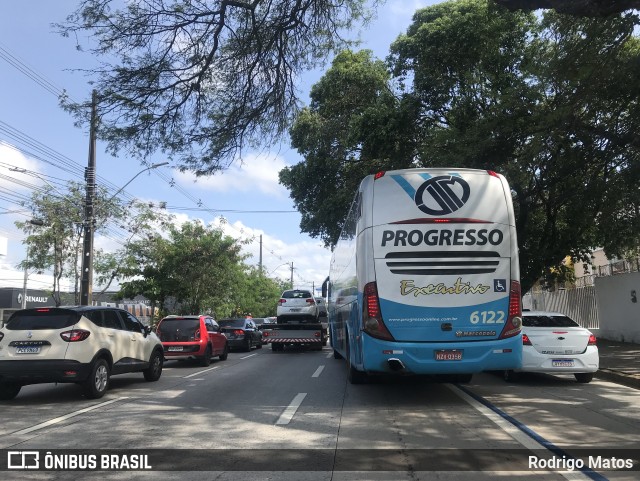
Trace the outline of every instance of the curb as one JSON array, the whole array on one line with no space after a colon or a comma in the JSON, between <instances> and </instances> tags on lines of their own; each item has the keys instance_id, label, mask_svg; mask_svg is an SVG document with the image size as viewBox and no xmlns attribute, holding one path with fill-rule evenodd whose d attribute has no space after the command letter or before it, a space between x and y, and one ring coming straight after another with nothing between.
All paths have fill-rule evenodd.
<instances>
[{"instance_id":1,"label":"curb","mask_svg":"<svg viewBox=\"0 0 640 481\"><path fill-rule=\"evenodd\" d=\"M640 375L622 373L622 372L604 368L600 368L597 372L594 373L594 377L624 385L631 388L640 389Z\"/></svg>"}]
</instances>

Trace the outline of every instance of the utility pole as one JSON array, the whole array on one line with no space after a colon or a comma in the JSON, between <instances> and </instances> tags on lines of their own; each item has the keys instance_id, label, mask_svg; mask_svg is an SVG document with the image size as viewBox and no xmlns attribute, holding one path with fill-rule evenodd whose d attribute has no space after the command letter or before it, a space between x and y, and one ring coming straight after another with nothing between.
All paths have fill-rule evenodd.
<instances>
[{"instance_id":1,"label":"utility pole","mask_svg":"<svg viewBox=\"0 0 640 481\"><path fill-rule=\"evenodd\" d=\"M263 267L262 248L262 235L260 235L260 240L259 259L259 272L261 276L263 273L262 271Z\"/></svg>"},{"instance_id":2,"label":"utility pole","mask_svg":"<svg viewBox=\"0 0 640 481\"><path fill-rule=\"evenodd\" d=\"M290 277L291 289L293 289L293 280L294 264L292 260L291 265L291 275Z\"/></svg>"},{"instance_id":3,"label":"utility pole","mask_svg":"<svg viewBox=\"0 0 640 481\"><path fill-rule=\"evenodd\" d=\"M80 287L80 302L82 306L92 305L92 285L93 263L94 218L94 209L96 170L96 161L95 157L96 143L97 105L97 92L94 90L92 94L92 106L90 132L90 139L88 162L88 166L85 171L86 193L84 223L84 233L81 284Z\"/></svg>"}]
</instances>

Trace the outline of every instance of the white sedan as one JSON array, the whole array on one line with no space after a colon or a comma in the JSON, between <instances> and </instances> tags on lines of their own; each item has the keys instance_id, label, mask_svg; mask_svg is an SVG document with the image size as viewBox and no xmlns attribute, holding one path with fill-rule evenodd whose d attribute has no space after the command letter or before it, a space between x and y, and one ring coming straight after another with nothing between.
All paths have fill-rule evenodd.
<instances>
[{"instance_id":1,"label":"white sedan","mask_svg":"<svg viewBox=\"0 0 640 481\"><path fill-rule=\"evenodd\" d=\"M517 380L519 372L529 372L559 374L573 374L579 383L589 383L593 378L593 373L599 369L599 355L594 334L564 314L554 312L532 311L524 311L522 332L523 346L523 363L521 369L504 371L504 379L511 382Z\"/></svg>"}]
</instances>

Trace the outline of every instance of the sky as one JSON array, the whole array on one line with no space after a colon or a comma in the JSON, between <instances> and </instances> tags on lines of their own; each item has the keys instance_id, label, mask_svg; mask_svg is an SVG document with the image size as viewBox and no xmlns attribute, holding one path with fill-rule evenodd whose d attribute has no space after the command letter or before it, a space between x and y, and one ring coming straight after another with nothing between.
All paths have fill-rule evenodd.
<instances>
[{"instance_id":1,"label":"sky","mask_svg":"<svg viewBox=\"0 0 640 481\"><path fill-rule=\"evenodd\" d=\"M89 52L76 51L74 39L64 38L54 31L51 23L60 22L77 7L79 0L0 0L0 287L23 287L24 272L15 267L25 258L24 235L13 222L29 220L30 214L17 202L30 196L34 186L43 185L43 178L57 190L67 180L83 181L83 168L87 166L89 143L88 129L74 126L72 118L59 107L56 93L64 89L74 101L88 99L91 91L90 79L78 70L97 64ZM182 173L168 165L140 173L144 168L138 161L122 155L114 157L106 153L101 142L97 144L96 173L99 184L106 185L113 194L126 185L120 196L157 203L164 202L178 222L198 219L209 225L221 226L227 235L249 241L243 248L249 265L259 265L260 240L262 235L262 263L267 276L290 280L292 263L294 288L318 289L328 274L331 252L320 241L300 232L300 218L286 189L278 183L278 171L302 160L286 140L272 151L245 152L240 163L215 176L196 179L191 173ZM361 48L371 49L381 60L387 55L390 44L407 29L415 10L438 2L426 0L387 0L367 29L351 32L351 38L361 40ZM126 241L125 234L110 228L108 236L95 236L95 247L107 250L121 248ZM301 100L307 105L310 87L320 79L324 69L304 74L300 81ZM46 274L28 273L28 288L33 289L48 289L52 283ZM161 153L148 159L151 164L168 161Z\"/></svg>"}]
</instances>

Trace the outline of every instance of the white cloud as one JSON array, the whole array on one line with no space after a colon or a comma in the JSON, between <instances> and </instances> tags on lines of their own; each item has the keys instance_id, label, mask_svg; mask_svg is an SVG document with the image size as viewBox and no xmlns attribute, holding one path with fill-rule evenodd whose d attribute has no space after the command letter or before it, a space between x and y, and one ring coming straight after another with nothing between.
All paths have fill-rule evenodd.
<instances>
[{"instance_id":1,"label":"white cloud","mask_svg":"<svg viewBox=\"0 0 640 481\"><path fill-rule=\"evenodd\" d=\"M212 190L218 192L252 192L257 191L262 193L284 198L288 197L288 191L278 182L278 172L288 165L281 156L270 154L252 154L242 159L242 163L236 162L222 173L208 177L197 178L189 172L176 172L175 175L181 184L192 186L194 182L202 189Z\"/></svg>"},{"instance_id":2,"label":"white cloud","mask_svg":"<svg viewBox=\"0 0 640 481\"><path fill-rule=\"evenodd\" d=\"M269 277L289 280L291 276L291 263L293 263L294 273L294 287L309 288L315 287L319 288L324 280L328 276L331 252L319 242L311 239L293 243L287 243L258 229L253 229L238 221L230 224L217 218L212 224L221 228L226 235L239 239L252 241L244 245L243 251L251 256L247 263L258 266L260 257L260 235L262 235L262 251L263 267Z\"/></svg>"}]
</instances>

